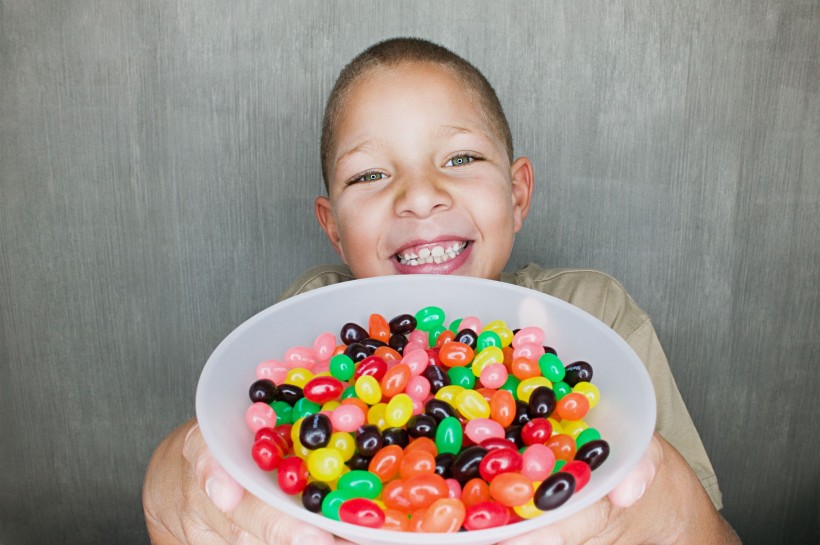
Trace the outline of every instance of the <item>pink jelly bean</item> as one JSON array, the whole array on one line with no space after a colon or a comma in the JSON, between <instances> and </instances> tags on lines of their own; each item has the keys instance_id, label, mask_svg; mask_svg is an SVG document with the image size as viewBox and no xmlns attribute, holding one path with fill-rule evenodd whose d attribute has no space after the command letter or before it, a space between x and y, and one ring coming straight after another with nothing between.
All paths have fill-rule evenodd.
<instances>
[{"instance_id":1,"label":"pink jelly bean","mask_svg":"<svg viewBox=\"0 0 820 545\"><path fill-rule=\"evenodd\" d=\"M537 443L529 446L525 449L522 455L522 460L523 464L520 473L532 481L542 481L549 476L555 464L555 456L552 450L544 444Z\"/></svg>"},{"instance_id":2,"label":"pink jelly bean","mask_svg":"<svg viewBox=\"0 0 820 545\"><path fill-rule=\"evenodd\" d=\"M431 390L430 382L424 376L412 376L408 382L405 391L412 399L423 400L428 396ZM411 369L411 375L412 373L412 367Z\"/></svg>"},{"instance_id":3,"label":"pink jelly bean","mask_svg":"<svg viewBox=\"0 0 820 545\"><path fill-rule=\"evenodd\" d=\"M408 341L403 350L403 354L407 354L417 350L425 350L428 346L424 340L424 342L416 341Z\"/></svg>"},{"instance_id":4,"label":"pink jelly bean","mask_svg":"<svg viewBox=\"0 0 820 545\"><path fill-rule=\"evenodd\" d=\"M417 376L421 374L428 365L428 356L425 350L420 348L418 349L411 349L408 352L409 344L404 348L404 354L400 362L405 364L410 368L411 376Z\"/></svg>"},{"instance_id":5,"label":"pink jelly bean","mask_svg":"<svg viewBox=\"0 0 820 545\"><path fill-rule=\"evenodd\" d=\"M480 379L482 385L487 388L498 389L505 383L508 377L508 372L506 366L502 363L494 363L486 366L481 372Z\"/></svg>"},{"instance_id":6,"label":"pink jelly bean","mask_svg":"<svg viewBox=\"0 0 820 545\"><path fill-rule=\"evenodd\" d=\"M424 405L421 400L411 397L412 407L412 415L418 415L424 413Z\"/></svg>"},{"instance_id":7,"label":"pink jelly bean","mask_svg":"<svg viewBox=\"0 0 820 545\"><path fill-rule=\"evenodd\" d=\"M459 482L455 479L451 478L446 478L445 482L448 488L448 498L460 499L462 494L462 488Z\"/></svg>"},{"instance_id":8,"label":"pink jelly bean","mask_svg":"<svg viewBox=\"0 0 820 545\"><path fill-rule=\"evenodd\" d=\"M473 316L463 318L459 326L459 330L469 329L476 333L476 334L480 334L482 329L482 324L480 319Z\"/></svg>"},{"instance_id":9,"label":"pink jelly bean","mask_svg":"<svg viewBox=\"0 0 820 545\"><path fill-rule=\"evenodd\" d=\"M314 341L312 348L315 354L316 359L321 360L328 360L332 357L336 347L336 338L331 332L326 332L319 335Z\"/></svg>"},{"instance_id":10,"label":"pink jelly bean","mask_svg":"<svg viewBox=\"0 0 820 545\"><path fill-rule=\"evenodd\" d=\"M467 422L464 428L464 432L467 437L476 444L481 444L484 440L492 438L505 438L505 432L504 427L499 423L489 418L477 418Z\"/></svg>"},{"instance_id":11,"label":"pink jelly bean","mask_svg":"<svg viewBox=\"0 0 820 545\"><path fill-rule=\"evenodd\" d=\"M429 346L428 339L428 333L419 329L414 329L408 336L408 342L415 343L421 343L424 347Z\"/></svg>"},{"instance_id":12,"label":"pink jelly bean","mask_svg":"<svg viewBox=\"0 0 820 545\"><path fill-rule=\"evenodd\" d=\"M357 405L350 404L348 405L339 405L330 415L330 419L334 430L345 432L354 432L365 423L365 415Z\"/></svg>"},{"instance_id":13,"label":"pink jelly bean","mask_svg":"<svg viewBox=\"0 0 820 545\"><path fill-rule=\"evenodd\" d=\"M276 384L280 384L284 382L289 368L285 363L274 360L267 360L259 364L256 369L256 375L257 379L266 379L270 380Z\"/></svg>"},{"instance_id":14,"label":"pink jelly bean","mask_svg":"<svg viewBox=\"0 0 820 545\"><path fill-rule=\"evenodd\" d=\"M329 360L322 360L317 362L311 371L315 375L319 375L320 373L329 372Z\"/></svg>"},{"instance_id":15,"label":"pink jelly bean","mask_svg":"<svg viewBox=\"0 0 820 545\"><path fill-rule=\"evenodd\" d=\"M512 343L513 348L526 344L534 344L543 345L545 336L543 330L534 326L529 326L521 329L514 335Z\"/></svg>"},{"instance_id":16,"label":"pink jelly bean","mask_svg":"<svg viewBox=\"0 0 820 545\"><path fill-rule=\"evenodd\" d=\"M536 360L545 353L544 345L529 343L525 344L521 344L513 350L513 359L521 357L532 360Z\"/></svg>"},{"instance_id":17,"label":"pink jelly bean","mask_svg":"<svg viewBox=\"0 0 820 545\"><path fill-rule=\"evenodd\" d=\"M255 433L260 429L266 427L272 428L276 426L276 415L274 409L266 403L262 402L255 402L248 407L245 414L245 419L249 428Z\"/></svg>"},{"instance_id":18,"label":"pink jelly bean","mask_svg":"<svg viewBox=\"0 0 820 545\"><path fill-rule=\"evenodd\" d=\"M286 350L284 357L284 362L291 368L302 368L310 370L314 367L317 359L315 353L312 348L299 346L295 346Z\"/></svg>"}]
</instances>

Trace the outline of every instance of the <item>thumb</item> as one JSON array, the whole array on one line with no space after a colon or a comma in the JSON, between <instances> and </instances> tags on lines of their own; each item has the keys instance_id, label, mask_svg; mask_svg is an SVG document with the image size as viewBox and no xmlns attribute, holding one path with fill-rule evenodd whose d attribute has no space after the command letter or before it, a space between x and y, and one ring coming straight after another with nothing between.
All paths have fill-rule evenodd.
<instances>
[{"instance_id":1,"label":"thumb","mask_svg":"<svg viewBox=\"0 0 820 545\"><path fill-rule=\"evenodd\" d=\"M197 424L194 424L185 437L183 447L183 454L193 469L197 482L217 508L226 514L232 511L239 505L245 490L222 468L211 454L207 447Z\"/></svg>"},{"instance_id":2,"label":"thumb","mask_svg":"<svg viewBox=\"0 0 820 545\"><path fill-rule=\"evenodd\" d=\"M656 433L652 438L642 458L625 479L614 488L607 496L614 506L624 508L629 507L639 500L652 483L663 460L663 449Z\"/></svg>"}]
</instances>

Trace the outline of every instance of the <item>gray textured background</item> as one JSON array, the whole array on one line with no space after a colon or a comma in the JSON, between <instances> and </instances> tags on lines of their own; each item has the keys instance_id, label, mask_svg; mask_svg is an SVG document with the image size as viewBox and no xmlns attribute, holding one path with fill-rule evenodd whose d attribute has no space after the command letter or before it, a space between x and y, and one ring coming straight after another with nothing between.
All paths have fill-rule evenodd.
<instances>
[{"instance_id":1,"label":"gray textured background","mask_svg":"<svg viewBox=\"0 0 820 545\"><path fill-rule=\"evenodd\" d=\"M615 274L652 317L719 476L729 519L747 544L820 543L819 389L820 385L820 6L817 1L691 2L427 2L0 0L0 541L5 545L44 543L146 543L139 497L142 476L151 451L166 433L193 413L193 395L200 368L217 343L240 322L269 305L288 283L308 266L336 259L312 218L311 202L321 187L317 147L323 102L340 67L361 49L386 36L420 35L453 47L486 72L507 108L518 152L533 158L538 182L533 213L519 238L511 266L533 261L546 265L592 267Z\"/></svg>"}]
</instances>

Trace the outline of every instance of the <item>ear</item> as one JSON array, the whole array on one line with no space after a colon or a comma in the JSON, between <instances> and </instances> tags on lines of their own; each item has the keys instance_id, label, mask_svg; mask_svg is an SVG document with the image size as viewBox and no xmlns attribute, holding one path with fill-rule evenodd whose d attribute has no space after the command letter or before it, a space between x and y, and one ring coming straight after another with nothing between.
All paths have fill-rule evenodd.
<instances>
[{"instance_id":1,"label":"ear","mask_svg":"<svg viewBox=\"0 0 820 545\"><path fill-rule=\"evenodd\" d=\"M333 211L331 203L328 197L324 196L320 196L315 199L314 206L315 215L321 227L326 234L331 244L344 263L347 263L344 254L341 243L341 238Z\"/></svg>"},{"instance_id":2,"label":"ear","mask_svg":"<svg viewBox=\"0 0 820 545\"><path fill-rule=\"evenodd\" d=\"M534 176L532 162L526 157L520 157L515 160L511 166L511 176L512 186L511 190L515 230L516 234L520 230L528 213L532 197L534 182Z\"/></svg>"}]
</instances>

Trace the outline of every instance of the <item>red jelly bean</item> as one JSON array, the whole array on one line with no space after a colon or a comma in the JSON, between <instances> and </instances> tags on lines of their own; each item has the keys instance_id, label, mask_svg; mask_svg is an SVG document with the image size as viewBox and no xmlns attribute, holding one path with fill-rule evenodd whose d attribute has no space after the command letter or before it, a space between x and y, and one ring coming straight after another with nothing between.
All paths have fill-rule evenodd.
<instances>
[{"instance_id":1,"label":"red jelly bean","mask_svg":"<svg viewBox=\"0 0 820 545\"><path fill-rule=\"evenodd\" d=\"M535 418L524 424L521 430L521 438L525 445L540 444L545 444L550 438L552 434L552 426L548 420L544 418Z\"/></svg>"},{"instance_id":2,"label":"red jelly bean","mask_svg":"<svg viewBox=\"0 0 820 545\"><path fill-rule=\"evenodd\" d=\"M523 466L522 456L517 450L506 448L490 450L484 457L479 466L479 472L481 476L486 482L491 483L495 477L503 473L520 471Z\"/></svg>"},{"instance_id":3,"label":"red jelly bean","mask_svg":"<svg viewBox=\"0 0 820 545\"><path fill-rule=\"evenodd\" d=\"M382 379L387 371L387 363L381 358L374 355L365 358L357 364L352 382L362 376L373 376L378 382Z\"/></svg>"},{"instance_id":4,"label":"red jelly bean","mask_svg":"<svg viewBox=\"0 0 820 545\"><path fill-rule=\"evenodd\" d=\"M278 468L277 477L277 481L281 490L287 494L292 495L300 494L307 484L308 474L307 464L300 458L295 456L291 456L281 461Z\"/></svg>"},{"instance_id":5,"label":"red jelly bean","mask_svg":"<svg viewBox=\"0 0 820 545\"><path fill-rule=\"evenodd\" d=\"M282 451L273 439L261 439L254 442L251 451L252 456L258 467L264 471L272 471L278 467L282 460Z\"/></svg>"},{"instance_id":6,"label":"red jelly bean","mask_svg":"<svg viewBox=\"0 0 820 545\"><path fill-rule=\"evenodd\" d=\"M339 516L341 521L361 526L372 528L380 528L384 525L385 519L384 511L373 501L365 498L353 498L343 502L339 508Z\"/></svg>"},{"instance_id":7,"label":"red jelly bean","mask_svg":"<svg viewBox=\"0 0 820 545\"><path fill-rule=\"evenodd\" d=\"M592 471L588 463L577 460L569 461L561 468L561 472L572 474L576 482L575 492L580 491L590 481Z\"/></svg>"},{"instance_id":8,"label":"red jelly bean","mask_svg":"<svg viewBox=\"0 0 820 545\"><path fill-rule=\"evenodd\" d=\"M503 505L495 501L489 500L472 505L466 509L465 517L463 525L467 530L479 530L497 527L507 524L509 517L509 510Z\"/></svg>"},{"instance_id":9,"label":"red jelly bean","mask_svg":"<svg viewBox=\"0 0 820 545\"><path fill-rule=\"evenodd\" d=\"M341 381L333 377L327 376L317 376L310 379L303 388L304 395L308 400L321 405L329 401L338 399L341 395L345 387Z\"/></svg>"}]
</instances>

